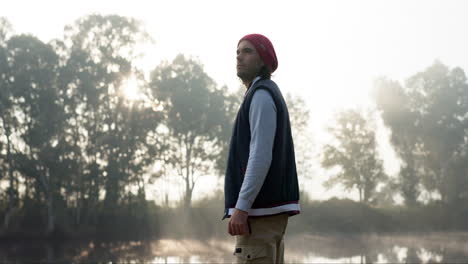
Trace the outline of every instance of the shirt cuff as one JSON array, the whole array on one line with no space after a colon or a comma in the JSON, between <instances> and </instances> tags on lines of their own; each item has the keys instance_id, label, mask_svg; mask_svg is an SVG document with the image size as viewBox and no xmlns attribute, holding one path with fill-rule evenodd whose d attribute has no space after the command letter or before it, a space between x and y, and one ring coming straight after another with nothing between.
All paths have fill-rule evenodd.
<instances>
[{"instance_id":1,"label":"shirt cuff","mask_svg":"<svg viewBox=\"0 0 468 264\"><path fill-rule=\"evenodd\" d=\"M235 208L243 211L248 212L251 207L252 203L247 200L240 198L238 198L238 200L236 204Z\"/></svg>"}]
</instances>

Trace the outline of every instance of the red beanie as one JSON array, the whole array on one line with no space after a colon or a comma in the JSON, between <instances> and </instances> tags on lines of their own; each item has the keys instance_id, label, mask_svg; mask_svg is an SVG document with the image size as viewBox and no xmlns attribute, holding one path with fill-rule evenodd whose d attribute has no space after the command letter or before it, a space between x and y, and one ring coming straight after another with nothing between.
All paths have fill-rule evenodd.
<instances>
[{"instance_id":1,"label":"red beanie","mask_svg":"<svg viewBox=\"0 0 468 264\"><path fill-rule=\"evenodd\" d=\"M239 40L238 45L239 45L241 41L246 40L247 40L252 43L258 53L262 59L265 65L273 72L277 69L278 65L278 62L274 48L270 40L266 37L260 34L250 34L243 37Z\"/></svg>"}]
</instances>

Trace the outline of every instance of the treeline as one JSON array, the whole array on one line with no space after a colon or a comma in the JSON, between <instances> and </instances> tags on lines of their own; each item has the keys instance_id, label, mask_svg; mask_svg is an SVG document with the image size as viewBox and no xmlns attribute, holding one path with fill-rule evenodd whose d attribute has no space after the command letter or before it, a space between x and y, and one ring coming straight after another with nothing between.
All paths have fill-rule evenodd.
<instances>
[{"instance_id":1,"label":"treeline","mask_svg":"<svg viewBox=\"0 0 468 264\"><path fill-rule=\"evenodd\" d=\"M369 204L348 199L331 198L323 201L306 200L301 202L301 214L290 218L288 224L288 235L302 234L337 235L349 235L367 233L383 233L394 234L401 233L456 232L468 230L468 204L448 204L441 201L435 201L415 206L398 205L379 207ZM221 238L226 238L228 220L221 221L220 212L223 208L223 198L222 193L216 193L212 196L194 203L192 210L186 210L182 207L170 208L158 208L158 235L165 238L180 239L186 238L207 239L214 237Z\"/></svg>"},{"instance_id":2,"label":"treeline","mask_svg":"<svg viewBox=\"0 0 468 264\"><path fill-rule=\"evenodd\" d=\"M223 175L232 123L242 96L229 93L226 86L220 87L207 75L198 59L179 55L171 62L164 62L154 68L148 78L133 63L138 57L138 44L153 41L138 21L127 17L90 15L65 28L63 38L44 43L32 35L15 34L7 20L0 18L0 237L36 236L79 236L144 237L159 235L224 233L218 221L222 213L221 194L192 205L192 194L198 179L206 175ZM337 172L325 184L330 187L340 185L349 190L358 190L361 203L333 208L333 202L322 204L326 207L314 207L310 201L305 203L303 228L313 221L315 227L321 227L320 223L336 223L328 219L310 218L306 210L348 210L362 206L369 209L358 211L372 213L377 207L393 208L398 198L402 199L406 208L415 212L433 204L440 204L441 210L462 208L467 199L468 170L467 141L468 86L464 72L459 68L451 69L437 62L426 70L408 79L405 85L383 78L376 81L374 97L377 108L366 111L351 110L339 113L329 130L335 139L321 151L320 164ZM319 177L310 174L312 161L310 135L307 129L309 114L302 99L287 96L297 153L298 170L301 177ZM179 208L160 208L146 198L147 187L163 175L178 178L184 187L184 196ZM391 132L391 143L403 166L396 178L385 173L376 135L376 124L380 117Z\"/></svg>"},{"instance_id":3,"label":"treeline","mask_svg":"<svg viewBox=\"0 0 468 264\"><path fill-rule=\"evenodd\" d=\"M155 204L146 200L145 187L164 173L176 174L185 184L184 206L189 209L197 177L222 169L233 117L239 98L229 94L226 87L219 87L204 71L200 61L179 54L172 63L164 62L153 70L148 81L133 62L140 55L135 52L139 44L152 40L137 20L118 16L89 15L64 28L64 38L44 43L32 35L12 35L12 27L5 18L0 20L0 216L2 220L0 230L3 235L12 234L62 235L72 232L78 234L111 234L133 230L151 233L149 222L157 222L157 218L149 216L155 212Z\"/></svg>"}]
</instances>

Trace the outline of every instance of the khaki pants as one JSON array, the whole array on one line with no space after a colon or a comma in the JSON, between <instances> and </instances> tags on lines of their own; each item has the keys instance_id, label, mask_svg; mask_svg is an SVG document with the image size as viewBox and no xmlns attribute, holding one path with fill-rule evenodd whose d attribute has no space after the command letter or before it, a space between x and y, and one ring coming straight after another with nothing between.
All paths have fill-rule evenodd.
<instances>
[{"instance_id":1,"label":"khaki pants","mask_svg":"<svg viewBox=\"0 0 468 264\"><path fill-rule=\"evenodd\" d=\"M288 220L288 214L281 214L281 215L252 218L248 219L250 225L251 233L248 235L236 236L236 246L234 254L237 259L237 263L284 263L284 236Z\"/></svg>"}]
</instances>

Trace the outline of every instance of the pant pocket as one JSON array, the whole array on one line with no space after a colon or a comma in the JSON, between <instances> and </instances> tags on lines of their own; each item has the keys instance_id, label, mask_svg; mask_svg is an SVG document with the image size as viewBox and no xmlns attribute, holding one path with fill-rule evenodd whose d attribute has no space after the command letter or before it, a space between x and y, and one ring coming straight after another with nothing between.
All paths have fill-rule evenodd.
<instances>
[{"instance_id":1,"label":"pant pocket","mask_svg":"<svg viewBox=\"0 0 468 264\"><path fill-rule=\"evenodd\" d=\"M250 261L254 261L267 256L267 250L265 246L247 246L239 245L238 247L237 245L234 254L236 257L248 263Z\"/></svg>"}]
</instances>

